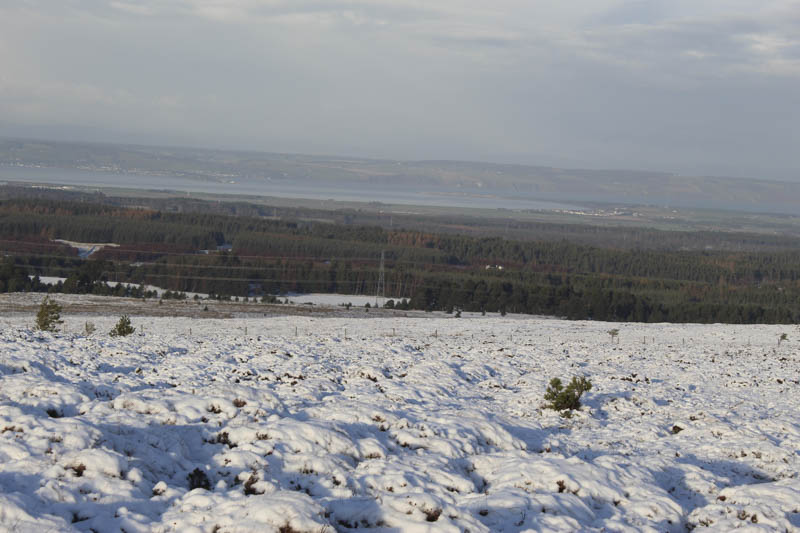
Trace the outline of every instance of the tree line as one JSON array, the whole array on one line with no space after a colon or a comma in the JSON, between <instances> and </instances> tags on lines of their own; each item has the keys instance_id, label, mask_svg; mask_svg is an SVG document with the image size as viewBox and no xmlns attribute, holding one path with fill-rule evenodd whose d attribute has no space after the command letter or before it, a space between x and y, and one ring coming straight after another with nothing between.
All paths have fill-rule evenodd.
<instances>
[{"instance_id":1,"label":"tree line","mask_svg":"<svg viewBox=\"0 0 800 533\"><path fill-rule=\"evenodd\" d=\"M386 259L386 295L407 301L414 309L528 313L596 320L753 323L796 322L800 319L800 252L670 252L605 248L560 241L535 242L400 229L209 213L172 213L92 203L34 199L0 201L0 246L8 255L0 271L0 292L54 290L141 297L134 288L112 282L154 285L178 292L196 292L227 296L262 296L301 292L335 292L351 294L375 294L381 251ZM78 257L76 249L53 241L59 239L81 242L113 242L121 246L101 249L87 260ZM61 276L67 280L54 289L37 283L35 276Z\"/></svg>"}]
</instances>

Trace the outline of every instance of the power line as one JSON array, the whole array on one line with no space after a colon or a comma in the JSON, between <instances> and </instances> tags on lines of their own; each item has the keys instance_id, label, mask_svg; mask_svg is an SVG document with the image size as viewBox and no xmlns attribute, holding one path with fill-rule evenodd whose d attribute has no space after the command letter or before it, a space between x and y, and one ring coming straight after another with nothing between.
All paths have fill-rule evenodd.
<instances>
[{"instance_id":1,"label":"power line","mask_svg":"<svg viewBox=\"0 0 800 533\"><path fill-rule=\"evenodd\" d=\"M159 269L183 271L192 269L207 270L278 272L297 270L297 265L273 266L259 266L184 264L136 261L124 261L113 259L102 260L121 268L153 267ZM199 276L183 272L176 274L162 274L146 271L138 273L144 277L158 277L176 279L214 279L230 281L264 281L294 283L318 283L365 283L368 279L354 281L336 280L291 279L281 278ZM451 271L452 266L422 263L416 263L426 266L425 270L393 270L394 276L408 276L414 278ZM547 271L509 271L505 272L513 277L520 275L544 276L549 275L566 275L574 279L592 278L597 275L575 272ZM77 271L81 267L75 266L49 265L34 265L29 262L23 265L37 270L54 271ZM26 253L26 257L65 259L85 262L86 259L76 257L47 254ZM380 269L354 269L351 273L369 276L376 274L380 275ZM480 267L467 267L459 270L466 275L484 273ZM507 280L507 276L497 275L487 279L481 277L481 281L488 283ZM683 282L670 278L663 278L663 281L674 282ZM17 253L3 249L0 253ZM616 275L610 274L609 279L624 275ZM701 281L693 281L693 283L706 283Z\"/></svg>"},{"instance_id":2,"label":"power line","mask_svg":"<svg viewBox=\"0 0 800 533\"><path fill-rule=\"evenodd\" d=\"M269 282L284 285L330 285L332 281L321 279L302 279L296 278L292 279L278 278L244 278L209 276L162 274L155 274L149 273L144 275L144 279L140 281L115 281L115 283L123 283L131 285L140 285L155 279L170 279L204 281L225 281L255 283ZM454 287L443 287L439 285L421 284L409 280L391 283L404 293L409 290L430 289L446 290L452 293L465 293L474 292L473 289ZM355 287L364 285L367 280L340 280L333 283L336 287L348 286ZM79 270L76 268L64 268L60 270ZM396 298L404 298L401 294ZM180 292L177 288L172 290Z\"/></svg>"},{"instance_id":3,"label":"power line","mask_svg":"<svg viewBox=\"0 0 800 533\"><path fill-rule=\"evenodd\" d=\"M104 253L117 253L155 254L161 257L175 257L212 258L225 257L236 258L240 260L254 259L261 260L285 260L308 261L331 261L335 259L331 256L269 255L241 255L237 254L229 255L213 253L209 254L194 252L177 252L152 249L127 248L121 247L106 247ZM49 243L11 240L0 239L0 243L6 243L34 247L64 248L69 246ZM439 265L452 267L453 265L442 263L396 259L392 259L392 264L423 265L435 266ZM336 261L345 262L378 263L374 257L359 257L355 256L349 257L337 257ZM59 255L51 255L47 257L67 258L85 260L91 260L91 258L84 258L79 256ZM18 250L5 250L4 253L18 253ZM115 261L112 259L104 259L102 260ZM479 263L485 259L479 259Z\"/></svg>"},{"instance_id":4,"label":"power line","mask_svg":"<svg viewBox=\"0 0 800 533\"><path fill-rule=\"evenodd\" d=\"M382 251L381 254L379 275L377 284L376 289L376 306L379 306L379 298L385 298L385 262L384 251Z\"/></svg>"}]
</instances>

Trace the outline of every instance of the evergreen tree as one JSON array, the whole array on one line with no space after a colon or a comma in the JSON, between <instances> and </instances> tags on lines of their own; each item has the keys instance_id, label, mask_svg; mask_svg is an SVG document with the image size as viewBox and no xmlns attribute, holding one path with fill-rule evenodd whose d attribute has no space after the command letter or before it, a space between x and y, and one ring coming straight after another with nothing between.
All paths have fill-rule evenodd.
<instances>
[{"instance_id":1,"label":"evergreen tree","mask_svg":"<svg viewBox=\"0 0 800 533\"><path fill-rule=\"evenodd\" d=\"M117 323L114 328L110 331L109 335L113 337L120 336L126 336L134 333L135 329L131 324L129 317L126 315L122 315Z\"/></svg>"},{"instance_id":2,"label":"evergreen tree","mask_svg":"<svg viewBox=\"0 0 800 533\"><path fill-rule=\"evenodd\" d=\"M59 326L64 321L59 318L63 307L55 301L51 300L49 296L45 296L38 310L35 323L36 329L43 331L56 332Z\"/></svg>"}]
</instances>

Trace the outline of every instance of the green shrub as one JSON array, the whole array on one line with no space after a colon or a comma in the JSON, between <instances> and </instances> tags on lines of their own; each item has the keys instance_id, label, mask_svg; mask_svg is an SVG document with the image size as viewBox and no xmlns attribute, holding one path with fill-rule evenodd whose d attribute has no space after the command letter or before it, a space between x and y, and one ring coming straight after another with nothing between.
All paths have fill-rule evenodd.
<instances>
[{"instance_id":1,"label":"green shrub","mask_svg":"<svg viewBox=\"0 0 800 533\"><path fill-rule=\"evenodd\" d=\"M126 336L134 333L135 329L131 324L129 317L126 315L122 315L119 320L115 327L111 330L109 334L113 337L118 336Z\"/></svg>"},{"instance_id":2,"label":"green shrub","mask_svg":"<svg viewBox=\"0 0 800 533\"><path fill-rule=\"evenodd\" d=\"M543 398L548 402L544 407L559 411L566 411L581 408L580 397L585 392L591 390L592 385L590 380L583 376L579 378L573 377L571 382L564 388L559 378L553 378L550 382Z\"/></svg>"},{"instance_id":3,"label":"green shrub","mask_svg":"<svg viewBox=\"0 0 800 533\"><path fill-rule=\"evenodd\" d=\"M54 332L58 330L58 326L64 322L60 318L60 316L62 309L61 305L46 296L40 305L39 309L36 316L35 325L36 329L44 331Z\"/></svg>"}]
</instances>

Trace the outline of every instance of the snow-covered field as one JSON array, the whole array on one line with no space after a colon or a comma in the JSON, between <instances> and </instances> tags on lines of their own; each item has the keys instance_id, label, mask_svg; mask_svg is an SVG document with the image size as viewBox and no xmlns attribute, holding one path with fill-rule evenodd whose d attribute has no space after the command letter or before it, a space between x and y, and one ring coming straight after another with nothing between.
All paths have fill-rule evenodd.
<instances>
[{"instance_id":1,"label":"snow-covered field","mask_svg":"<svg viewBox=\"0 0 800 533\"><path fill-rule=\"evenodd\" d=\"M362 307L368 303L373 306L377 303L382 307L389 298L380 298L376 299L375 295L354 295L340 294L318 293L309 293L307 294L291 294L279 297L288 299L290 302L298 304L309 304L328 306L346 306L348 303L354 306ZM395 303L401 300L395 299Z\"/></svg>"},{"instance_id":2,"label":"snow-covered field","mask_svg":"<svg viewBox=\"0 0 800 533\"><path fill-rule=\"evenodd\" d=\"M70 246L78 250L79 257L83 258L87 258L96 252L106 247L119 247L119 244L113 243L84 243L60 239L56 239L52 242L56 242Z\"/></svg>"},{"instance_id":3,"label":"snow-covered field","mask_svg":"<svg viewBox=\"0 0 800 533\"><path fill-rule=\"evenodd\" d=\"M166 291L163 288L151 285L144 285L133 283L111 281L107 281L106 284L110 287L115 287L121 284L127 287L142 287L146 290L155 292L159 297ZM67 278L63 277L47 276L39 276L39 282L50 285L54 285L60 282L65 282ZM187 298L192 298L196 295L201 298L207 298L208 294L204 293L184 292ZM33 279L33 275L28 276Z\"/></svg>"},{"instance_id":4,"label":"snow-covered field","mask_svg":"<svg viewBox=\"0 0 800 533\"><path fill-rule=\"evenodd\" d=\"M33 317L0 318L0 530L25 531L331 532L336 531L684 531L688 529L800 531L800 395L797 329L778 326L621 325L512 317L352 319L295 317L256 319L133 318L133 325L145 330L123 339L106 335L115 320L92 318L98 329L92 336L42 334L28 329ZM541 406L549 378L588 375L595 385L570 419ZM79 331L87 317L67 317L66 331ZM620 329L618 345L605 333L614 326ZM784 331L790 339L777 345Z\"/></svg>"}]
</instances>

